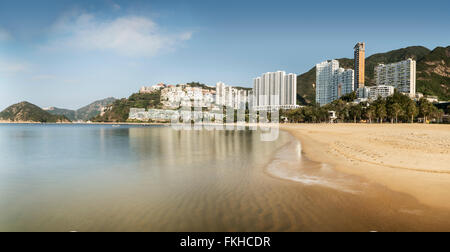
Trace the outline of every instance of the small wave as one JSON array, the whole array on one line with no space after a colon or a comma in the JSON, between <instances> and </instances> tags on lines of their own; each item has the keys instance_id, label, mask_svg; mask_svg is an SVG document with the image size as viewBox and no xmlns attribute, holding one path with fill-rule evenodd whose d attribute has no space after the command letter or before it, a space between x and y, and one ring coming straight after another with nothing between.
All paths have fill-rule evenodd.
<instances>
[{"instance_id":1,"label":"small wave","mask_svg":"<svg viewBox=\"0 0 450 252\"><path fill-rule=\"evenodd\" d=\"M312 162L302 155L302 147L300 142L293 138L292 141L283 147L276 153L274 158L267 168L267 171L272 175L276 177L301 183L307 186L322 186L345 192L356 194L361 192L361 182L357 181L349 175L338 173L329 165L324 163Z\"/></svg>"}]
</instances>

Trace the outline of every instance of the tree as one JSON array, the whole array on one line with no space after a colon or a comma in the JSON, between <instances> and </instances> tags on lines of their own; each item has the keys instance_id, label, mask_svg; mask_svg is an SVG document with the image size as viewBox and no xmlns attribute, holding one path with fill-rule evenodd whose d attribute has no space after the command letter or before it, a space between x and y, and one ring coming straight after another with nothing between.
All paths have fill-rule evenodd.
<instances>
[{"instance_id":1,"label":"tree","mask_svg":"<svg viewBox=\"0 0 450 252\"><path fill-rule=\"evenodd\" d=\"M357 121L357 117L358 118L360 119L362 114L362 105L358 104L357 104L350 106L349 113L351 117L352 115L354 123L358 122Z\"/></svg>"},{"instance_id":2,"label":"tree","mask_svg":"<svg viewBox=\"0 0 450 252\"><path fill-rule=\"evenodd\" d=\"M444 110L440 109L435 112L435 116L437 120L438 123L441 123L443 121L443 117L445 114Z\"/></svg>"},{"instance_id":3,"label":"tree","mask_svg":"<svg viewBox=\"0 0 450 252\"><path fill-rule=\"evenodd\" d=\"M406 115L411 119L410 122L411 123L415 122L414 121L414 117L417 115L418 111L416 104L413 100L409 99L409 100L406 105L405 112Z\"/></svg>"},{"instance_id":4,"label":"tree","mask_svg":"<svg viewBox=\"0 0 450 252\"><path fill-rule=\"evenodd\" d=\"M376 110L375 106L371 105L370 105L366 108L365 113L366 118L369 120L369 123L372 123L372 118L376 117L375 116L375 108Z\"/></svg>"},{"instance_id":5,"label":"tree","mask_svg":"<svg viewBox=\"0 0 450 252\"><path fill-rule=\"evenodd\" d=\"M422 118L423 116L423 122L427 124L428 118L432 112L434 106L428 100L424 98L421 98L419 101L419 114Z\"/></svg>"},{"instance_id":6,"label":"tree","mask_svg":"<svg viewBox=\"0 0 450 252\"><path fill-rule=\"evenodd\" d=\"M327 108L330 110L336 111L336 115L340 121L345 121L345 119L348 115L348 109L347 102L344 101L340 99L338 99L326 107Z\"/></svg>"},{"instance_id":7,"label":"tree","mask_svg":"<svg viewBox=\"0 0 450 252\"><path fill-rule=\"evenodd\" d=\"M402 106L398 103L394 103L392 106L393 111L395 115L395 123L398 123L398 119L399 115L400 114L404 112Z\"/></svg>"},{"instance_id":8,"label":"tree","mask_svg":"<svg viewBox=\"0 0 450 252\"><path fill-rule=\"evenodd\" d=\"M394 101L393 101L389 103L388 103L386 107L388 116L391 118L391 123L393 123L395 118L395 123L398 123L398 117L402 112L403 114L403 109L401 105L398 103Z\"/></svg>"},{"instance_id":9,"label":"tree","mask_svg":"<svg viewBox=\"0 0 450 252\"><path fill-rule=\"evenodd\" d=\"M340 100L347 102L352 102L357 99L357 96L355 91L352 92L347 94L340 97Z\"/></svg>"},{"instance_id":10,"label":"tree","mask_svg":"<svg viewBox=\"0 0 450 252\"><path fill-rule=\"evenodd\" d=\"M374 103L375 108L375 112L376 116L381 124L382 123L383 123L384 118L387 116L386 107L386 102L383 98L379 97Z\"/></svg>"}]
</instances>

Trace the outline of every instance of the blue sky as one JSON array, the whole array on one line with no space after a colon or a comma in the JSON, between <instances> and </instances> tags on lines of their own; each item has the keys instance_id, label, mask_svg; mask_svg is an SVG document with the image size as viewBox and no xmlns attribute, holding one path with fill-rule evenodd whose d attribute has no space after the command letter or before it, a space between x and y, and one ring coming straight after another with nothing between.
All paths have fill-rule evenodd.
<instances>
[{"instance_id":1,"label":"blue sky","mask_svg":"<svg viewBox=\"0 0 450 252\"><path fill-rule=\"evenodd\" d=\"M203 1L144 1L98 0L80 1L68 0L14 1L0 0L0 111L14 103L26 100L42 107L54 106L75 109L85 105L95 100L113 96L118 98L127 97L144 85L150 85L162 82L172 84L198 81L212 86L220 80L231 85L250 86L253 78L267 71L283 70L299 74L308 70L317 63L329 59L345 57L352 58L354 43L361 41L367 42L366 55L414 45L422 45L432 49L438 46L450 46L450 5L449 1L326 1L255 1L251 0Z\"/></svg>"}]
</instances>

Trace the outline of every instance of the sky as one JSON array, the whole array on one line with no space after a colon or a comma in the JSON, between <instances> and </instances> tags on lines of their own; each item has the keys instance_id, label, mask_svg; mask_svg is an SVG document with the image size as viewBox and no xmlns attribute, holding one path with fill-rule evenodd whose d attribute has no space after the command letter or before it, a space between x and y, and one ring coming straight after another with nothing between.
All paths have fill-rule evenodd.
<instances>
[{"instance_id":1,"label":"sky","mask_svg":"<svg viewBox=\"0 0 450 252\"><path fill-rule=\"evenodd\" d=\"M0 111L15 103L28 101L42 107L56 106L60 108L77 109L94 101L108 97L124 98L137 91L140 87L159 83L174 84L196 81L213 86L219 81L235 86L251 87L253 78L265 72L281 70L299 74L306 72L316 64L325 60L344 57L353 58L353 46L360 41L366 42L366 55L417 45L422 45L430 49L450 45L450 1L429 0L425 1L333 1L233 0L166 0L162 1L126 0L28 0L0 0Z\"/></svg>"}]
</instances>

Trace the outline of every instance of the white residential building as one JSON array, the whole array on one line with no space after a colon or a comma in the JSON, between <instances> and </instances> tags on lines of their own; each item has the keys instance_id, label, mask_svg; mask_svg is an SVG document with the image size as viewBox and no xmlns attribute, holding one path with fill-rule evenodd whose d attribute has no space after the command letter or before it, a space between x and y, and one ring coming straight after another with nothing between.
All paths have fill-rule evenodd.
<instances>
[{"instance_id":1,"label":"white residential building","mask_svg":"<svg viewBox=\"0 0 450 252\"><path fill-rule=\"evenodd\" d=\"M411 59L407 59L407 60L395 63L385 65L381 64L375 67L375 73L376 85L381 85L392 86L402 93L414 98L416 93L416 61Z\"/></svg>"},{"instance_id":2,"label":"white residential building","mask_svg":"<svg viewBox=\"0 0 450 252\"><path fill-rule=\"evenodd\" d=\"M160 83L149 87L147 86L143 86L139 91L139 93L151 93L155 91L160 90L166 87L167 86L163 83Z\"/></svg>"},{"instance_id":3,"label":"white residential building","mask_svg":"<svg viewBox=\"0 0 450 252\"><path fill-rule=\"evenodd\" d=\"M235 109L238 109L242 107L245 108L246 104L248 100L248 95L246 90L240 89L235 88L231 86L229 86L222 82L218 82L216 85L216 96L215 100L216 105L220 106L224 106L231 107Z\"/></svg>"},{"instance_id":4,"label":"white residential building","mask_svg":"<svg viewBox=\"0 0 450 252\"><path fill-rule=\"evenodd\" d=\"M226 87L225 83L221 82L217 82L216 87L216 98L215 100L217 105L221 105L225 104L225 99Z\"/></svg>"},{"instance_id":5,"label":"white residential building","mask_svg":"<svg viewBox=\"0 0 450 252\"><path fill-rule=\"evenodd\" d=\"M333 93L337 94L337 98L339 98L344 95L350 93L354 91L354 70L350 69L344 70L346 69L340 68L339 68L335 73L333 77L333 82L334 88L337 90Z\"/></svg>"},{"instance_id":6,"label":"white residential building","mask_svg":"<svg viewBox=\"0 0 450 252\"><path fill-rule=\"evenodd\" d=\"M278 71L276 72L271 72L265 73L260 77L255 78L253 82L253 105L256 110L287 109L293 109L299 107L296 103L297 83L297 75L292 73L287 74L283 71Z\"/></svg>"},{"instance_id":7,"label":"white residential building","mask_svg":"<svg viewBox=\"0 0 450 252\"><path fill-rule=\"evenodd\" d=\"M349 69L345 70L345 69L339 67L339 62L336 60L331 60L320 63L316 65L316 102L322 106L332 102L337 99L346 94L350 93L354 91L354 70Z\"/></svg>"},{"instance_id":8,"label":"white residential building","mask_svg":"<svg viewBox=\"0 0 450 252\"><path fill-rule=\"evenodd\" d=\"M215 92L211 89L204 89L197 87L191 87L187 85L180 85L178 86L170 86L161 90L161 96L160 100L164 107L170 109L176 109L182 106L201 107L211 108L214 102L214 98Z\"/></svg>"},{"instance_id":9,"label":"white residential building","mask_svg":"<svg viewBox=\"0 0 450 252\"><path fill-rule=\"evenodd\" d=\"M371 100L375 100L379 98L379 97L384 98L385 98L394 94L394 88L393 86L379 85L381 86L377 86L369 87L369 97L367 97Z\"/></svg>"}]
</instances>

